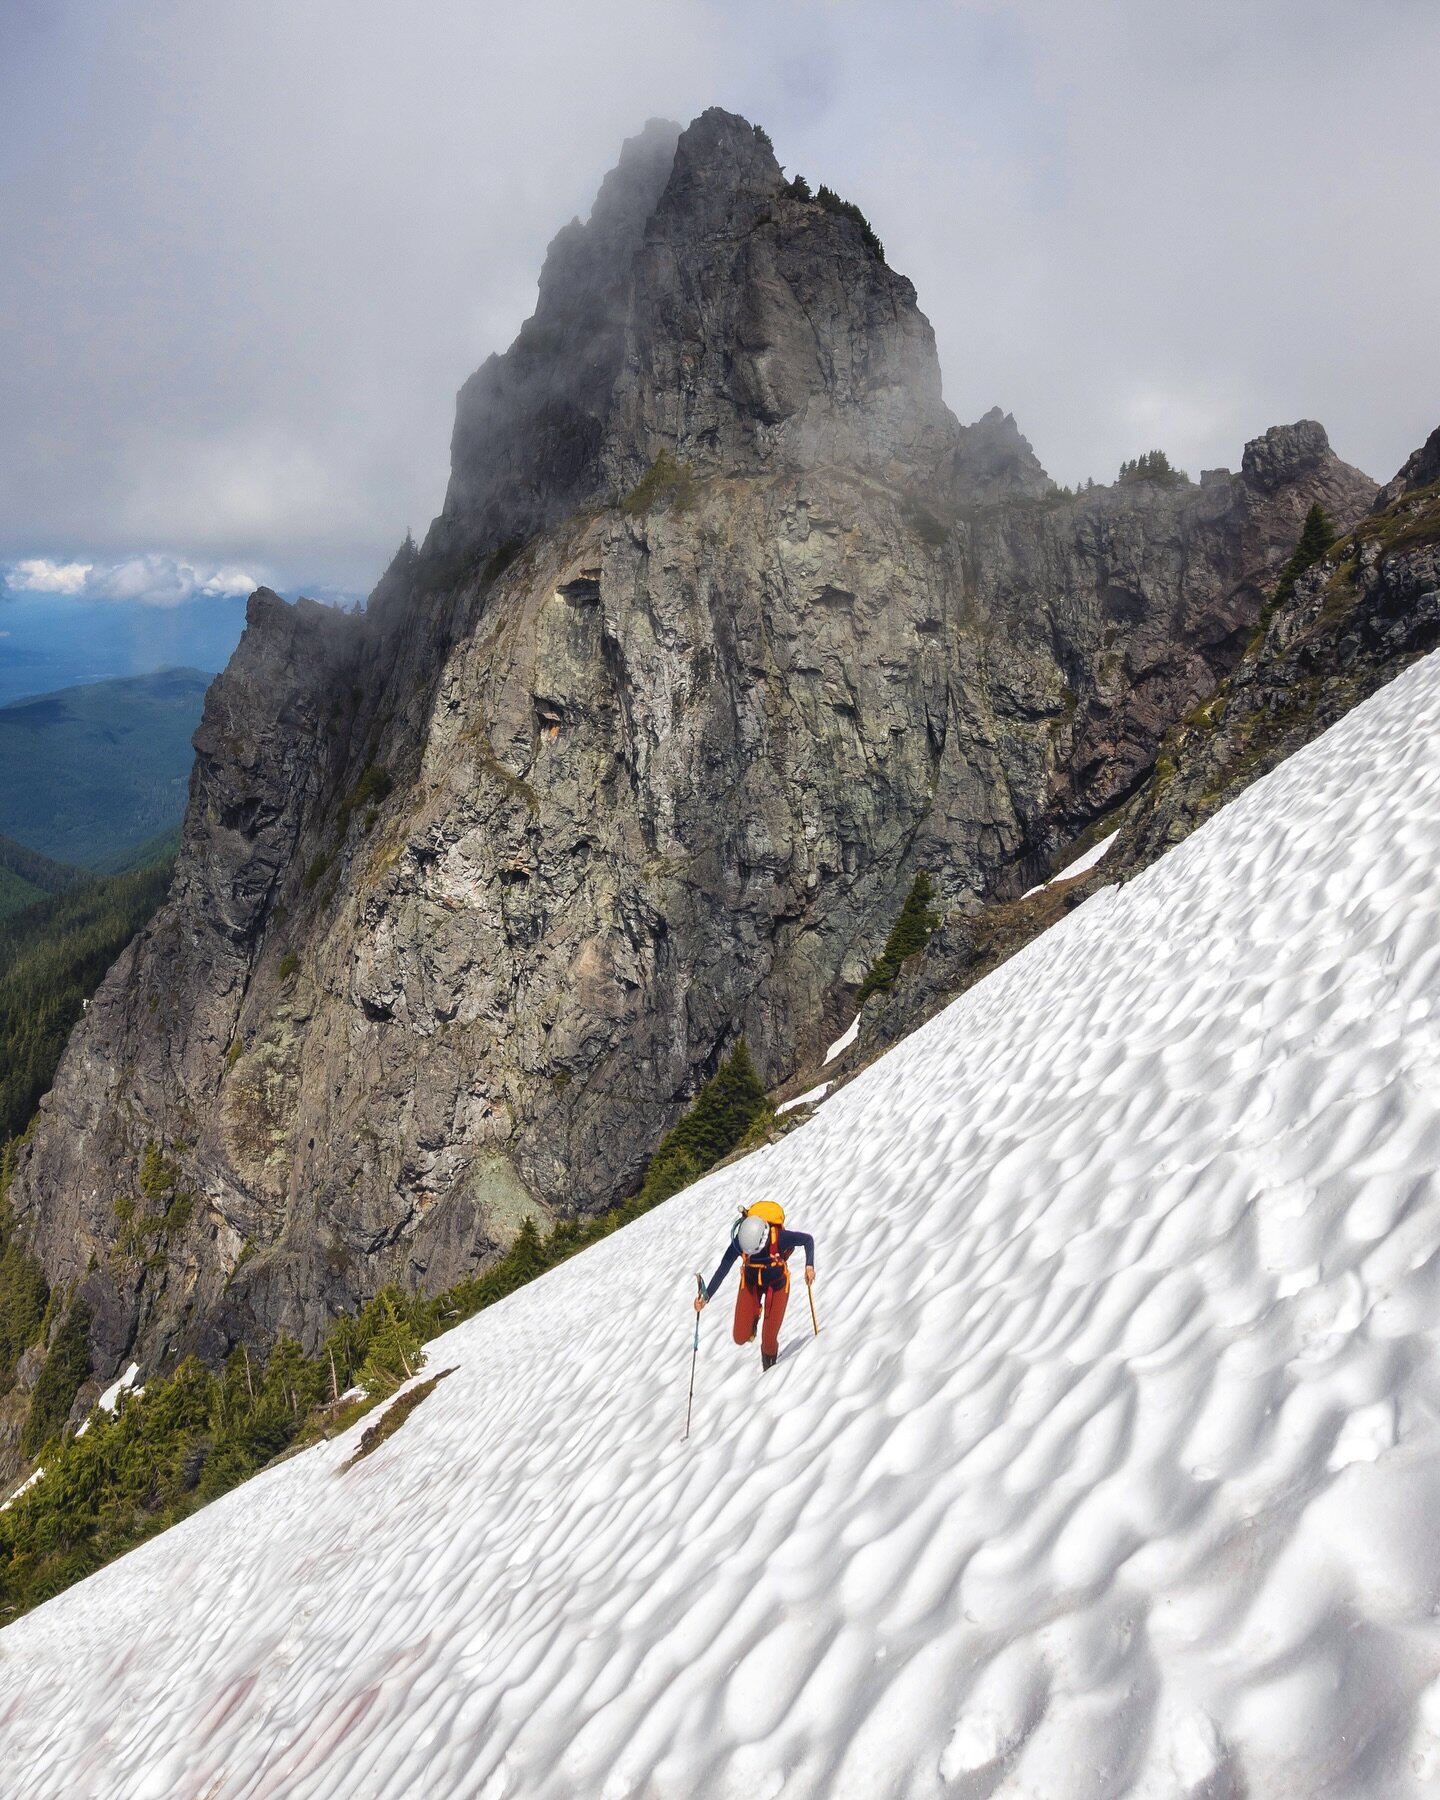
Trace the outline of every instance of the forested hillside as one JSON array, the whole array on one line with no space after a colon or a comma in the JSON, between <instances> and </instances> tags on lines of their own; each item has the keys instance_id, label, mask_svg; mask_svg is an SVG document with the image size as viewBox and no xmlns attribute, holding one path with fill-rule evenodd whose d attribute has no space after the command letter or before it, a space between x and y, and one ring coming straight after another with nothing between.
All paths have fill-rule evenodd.
<instances>
[{"instance_id":1,"label":"forested hillside","mask_svg":"<svg viewBox=\"0 0 1440 1800\"><path fill-rule=\"evenodd\" d=\"M70 865L56 862L7 837L0 836L0 921L49 895L59 893L85 879L84 872ZM160 859L148 854L141 859L146 864Z\"/></svg>"},{"instance_id":2,"label":"forested hillside","mask_svg":"<svg viewBox=\"0 0 1440 1800\"><path fill-rule=\"evenodd\" d=\"M90 1318L83 1301L70 1301L38 1381L20 1436L24 1456L37 1462L36 1476L0 1508L0 1625L38 1604L229 1490L287 1451L333 1436L421 1369L426 1342L644 1215L740 1147L752 1147L804 1120L804 1113L778 1124L742 1042L658 1149L638 1194L597 1218L561 1221L545 1232L528 1219L502 1259L428 1301L388 1286L356 1314L336 1318L317 1353L307 1358L294 1338L283 1338L265 1355L239 1345L216 1374L188 1356L171 1374L147 1377L142 1392L114 1393L85 1428L67 1435L64 1427L90 1365L84 1339ZM4 1194L0 1190L0 1390L12 1380L18 1357L58 1319L63 1296L52 1293L39 1264L14 1241ZM142 1255L171 1218L194 1206L177 1167L152 1145L135 1199L121 1196L115 1207L126 1214L128 1255ZM383 1419L373 1430L380 1442L390 1429Z\"/></svg>"},{"instance_id":3,"label":"forested hillside","mask_svg":"<svg viewBox=\"0 0 1440 1800\"><path fill-rule=\"evenodd\" d=\"M22 1133L50 1082L70 1031L102 977L128 941L161 903L169 877L169 861L132 872L103 878L38 901L0 922L0 1144Z\"/></svg>"}]
</instances>

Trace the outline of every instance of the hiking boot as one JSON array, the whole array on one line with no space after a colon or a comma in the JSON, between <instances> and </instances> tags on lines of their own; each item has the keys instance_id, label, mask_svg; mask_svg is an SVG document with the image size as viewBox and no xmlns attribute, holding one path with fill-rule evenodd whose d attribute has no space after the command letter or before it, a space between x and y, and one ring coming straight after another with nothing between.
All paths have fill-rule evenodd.
<instances>
[{"instance_id":1,"label":"hiking boot","mask_svg":"<svg viewBox=\"0 0 1440 1800\"><path fill-rule=\"evenodd\" d=\"M770 1354L762 1352L762 1371L771 1368L778 1360L778 1353Z\"/></svg>"}]
</instances>

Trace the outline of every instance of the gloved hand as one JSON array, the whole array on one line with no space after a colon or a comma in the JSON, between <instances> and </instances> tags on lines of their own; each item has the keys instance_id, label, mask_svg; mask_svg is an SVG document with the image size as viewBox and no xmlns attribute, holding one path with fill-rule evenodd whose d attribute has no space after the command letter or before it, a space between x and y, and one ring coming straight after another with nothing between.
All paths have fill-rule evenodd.
<instances>
[{"instance_id":1,"label":"gloved hand","mask_svg":"<svg viewBox=\"0 0 1440 1800\"><path fill-rule=\"evenodd\" d=\"M694 1308L698 1314L706 1306L707 1302L704 1296L697 1294L694 1303Z\"/></svg>"}]
</instances>

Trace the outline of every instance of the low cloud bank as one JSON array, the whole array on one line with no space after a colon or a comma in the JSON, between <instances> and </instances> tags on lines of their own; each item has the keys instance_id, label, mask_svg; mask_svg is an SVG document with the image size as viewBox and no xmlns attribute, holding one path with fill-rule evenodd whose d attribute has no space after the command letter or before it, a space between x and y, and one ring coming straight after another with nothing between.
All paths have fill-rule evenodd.
<instances>
[{"instance_id":1,"label":"low cloud bank","mask_svg":"<svg viewBox=\"0 0 1440 1800\"><path fill-rule=\"evenodd\" d=\"M230 598L247 595L262 583L253 573L233 567L198 566L164 553L148 552L115 563L89 563L40 557L20 560L5 567L4 587L13 594L51 594L161 606L175 606L197 598Z\"/></svg>"}]
</instances>

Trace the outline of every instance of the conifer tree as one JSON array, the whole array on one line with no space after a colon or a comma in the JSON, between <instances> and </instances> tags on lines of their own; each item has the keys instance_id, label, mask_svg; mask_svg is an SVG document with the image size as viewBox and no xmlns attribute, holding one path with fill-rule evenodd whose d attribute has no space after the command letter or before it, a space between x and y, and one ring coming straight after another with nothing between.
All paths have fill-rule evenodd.
<instances>
[{"instance_id":1,"label":"conifer tree","mask_svg":"<svg viewBox=\"0 0 1440 1800\"><path fill-rule=\"evenodd\" d=\"M380 1309L380 1320L373 1334L359 1376L360 1382L371 1394L391 1391L413 1376L423 1360L419 1335L398 1290L384 1289L377 1297Z\"/></svg>"},{"instance_id":2,"label":"conifer tree","mask_svg":"<svg viewBox=\"0 0 1440 1800\"><path fill-rule=\"evenodd\" d=\"M683 1188L735 1148L751 1124L769 1104L744 1038L714 1076L702 1086L688 1112L662 1141L651 1162L639 1196L642 1206L652 1205Z\"/></svg>"},{"instance_id":3,"label":"conifer tree","mask_svg":"<svg viewBox=\"0 0 1440 1800\"><path fill-rule=\"evenodd\" d=\"M41 1265L14 1243L6 1243L2 1219L0 1219L0 1393L9 1386L21 1353L39 1337L49 1297L49 1288Z\"/></svg>"},{"instance_id":4,"label":"conifer tree","mask_svg":"<svg viewBox=\"0 0 1440 1800\"><path fill-rule=\"evenodd\" d=\"M1335 525L1317 500L1310 506L1295 550L1282 571L1271 604L1271 610L1288 602L1293 595L1298 577L1325 556L1336 538Z\"/></svg>"},{"instance_id":5,"label":"conifer tree","mask_svg":"<svg viewBox=\"0 0 1440 1800\"><path fill-rule=\"evenodd\" d=\"M1151 482L1167 486L1186 485L1190 479L1185 472L1174 467L1163 449L1155 448L1138 457L1121 463L1118 480L1122 483Z\"/></svg>"},{"instance_id":6,"label":"conifer tree","mask_svg":"<svg viewBox=\"0 0 1440 1800\"><path fill-rule=\"evenodd\" d=\"M909 892L880 956L865 976L857 996L857 1003L862 1004L873 993L890 986L898 976L905 960L923 950L941 921L940 915L933 910L934 888L928 873L922 870L917 872Z\"/></svg>"},{"instance_id":7,"label":"conifer tree","mask_svg":"<svg viewBox=\"0 0 1440 1800\"><path fill-rule=\"evenodd\" d=\"M90 1310L84 1302L78 1301L72 1304L50 1349L36 1385L21 1439L22 1454L31 1458L53 1437L59 1437L81 1386L90 1373L91 1365L88 1337L91 1320Z\"/></svg>"},{"instance_id":8,"label":"conifer tree","mask_svg":"<svg viewBox=\"0 0 1440 1800\"><path fill-rule=\"evenodd\" d=\"M522 1222L507 1259L513 1264L514 1271L518 1278L517 1285L532 1279L547 1268L542 1239L534 1219L528 1216Z\"/></svg>"}]
</instances>

